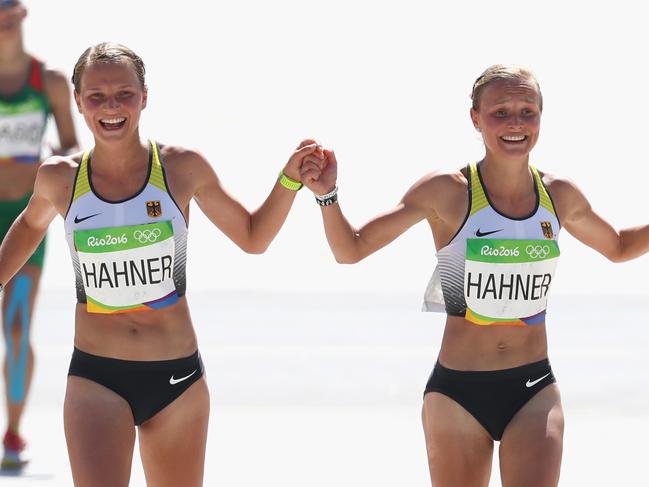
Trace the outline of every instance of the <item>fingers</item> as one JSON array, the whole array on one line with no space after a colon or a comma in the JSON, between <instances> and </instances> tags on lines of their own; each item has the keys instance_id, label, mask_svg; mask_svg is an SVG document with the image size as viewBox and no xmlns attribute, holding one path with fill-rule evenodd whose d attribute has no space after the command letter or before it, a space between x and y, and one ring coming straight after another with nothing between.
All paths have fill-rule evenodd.
<instances>
[{"instance_id":1,"label":"fingers","mask_svg":"<svg viewBox=\"0 0 649 487\"><path fill-rule=\"evenodd\" d=\"M318 179L321 173L320 162L318 159L306 160L306 157L300 169L301 176L308 174L314 174L318 177L315 178L316 181Z\"/></svg>"},{"instance_id":2,"label":"fingers","mask_svg":"<svg viewBox=\"0 0 649 487\"><path fill-rule=\"evenodd\" d=\"M301 173L301 180L304 185L310 188L312 187L312 185L318 181L321 174L318 169L307 169Z\"/></svg>"},{"instance_id":3,"label":"fingers","mask_svg":"<svg viewBox=\"0 0 649 487\"><path fill-rule=\"evenodd\" d=\"M337 167L337 162L334 151L332 150L324 149L323 152L328 164L332 164L335 167Z\"/></svg>"},{"instance_id":4,"label":"fingers","mask_svg":"<svg viewBox=\"0 0 649 487\"><path fill-rule=\"evenodd\" d=\"M303 184L310 188L314 182L318 181L322 173L320 166L321 162L320 160L312 156L307 156L303 162L300 171L300 178Z\"/></svg>"},{"instance_id":5,"label":"fingers","mask_svg":"<svg viewBox=\"0 0 649 487\"><path fill-rule=\"evenodd\" d=\"M301 141L302 142L298 145L297 149L299 149L303 147L308 145L317 144L316 140L312 139L305 139Z\"/></svg>"},{"instance_id":6,"label":"fingers","mask_svg":"<svg viewBox=\"0 0 649 487\"><path fill-rule=\"evenodd\" d=\"M321 158L314 153L313 154L309 154L305 156L302 160L302 165L303 165L308 162L314 164L321 170L326 166L326 160L323 158Z\"/></svg>"},{"instance_id":7,"label":"fingers","mask_svg":"<svg viewBox=\"0 0 649 487\"><path fill-rule=\"evenodd\" d=\"M293 160L299 166L306 157L309 157L313 159L324 160L324 154L320 145L315 144L311 144L303 147L299 149L291 156L291 160Z\"/></svg>"},{"instance_id":8,"label":"fingers","mask_svg":"<svg viewBox=\"0 0 649 487\"><path fill-rule=\"evenodd\" d=\"M316 140L312 139L304 139L298 146L295 153L299 153L302 149L309 147L310 148L315 145L316 147L314 151L313 152L317 153L320 157L324 158L324 154L322 150L322 146L318 144Z\"/></svg>"}]
</instances>

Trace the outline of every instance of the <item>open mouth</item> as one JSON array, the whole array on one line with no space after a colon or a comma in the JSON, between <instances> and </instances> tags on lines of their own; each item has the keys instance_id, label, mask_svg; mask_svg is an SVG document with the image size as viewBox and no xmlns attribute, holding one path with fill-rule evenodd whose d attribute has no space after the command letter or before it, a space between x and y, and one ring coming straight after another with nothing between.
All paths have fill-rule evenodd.
<instances>
[{"instance_id":1,"label":"open mouth","mask_svg":"<svg viewBox=\"0 0 649 487\"><path fill-rule=\"evenodd\" d=\"M504 136L500 137L504 142L511 143L516 143L523 142L527 140L527 136L525 135L507 135L509 136Z\"/></svg>"},{"instance_id":2,"label":"open mouth","mask_svg":"<svg viewBox=\"0 0 649 487\"><path fill-rule=\"evenodd\" d=\"M117 130L123 127L126 121L126 117L121 117L119 118L105 119L99 120L100 125L107 130Z\"/></svg>"}]
</instances>

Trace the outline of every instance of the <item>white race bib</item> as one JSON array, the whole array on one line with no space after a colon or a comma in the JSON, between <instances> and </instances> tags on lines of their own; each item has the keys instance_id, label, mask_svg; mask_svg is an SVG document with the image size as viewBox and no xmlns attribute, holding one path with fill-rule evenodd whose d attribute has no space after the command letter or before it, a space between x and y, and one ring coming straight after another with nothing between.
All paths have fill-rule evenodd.
<instances>
[{"instance_id":1,"label":"white race bib","mask_svg":"<svg viewBox=\"0 0 649 487\"><path fill-rule=\"evenodd\" d=\"M175 248L172 221L162 221L148 224L74 231L74 240L79 259L81 275L86 294L88 312L109 313L162 308L176 302L178 298L173 279L174 257Z\"/></svg>"},{"instance_id":2,"label":"white race bib","mask_svg":"<svg viewBox=\"0 0 649 487\"><path fill-rule=\"evenodd\" d=\"M514 322L537 315L546 309L548 295L560 253L556 240L510 240L488 239L467 239L465 268L464 291L467 308L466 319L479 324L488 324L502 322Z\"/></svg>"}]
</instances>

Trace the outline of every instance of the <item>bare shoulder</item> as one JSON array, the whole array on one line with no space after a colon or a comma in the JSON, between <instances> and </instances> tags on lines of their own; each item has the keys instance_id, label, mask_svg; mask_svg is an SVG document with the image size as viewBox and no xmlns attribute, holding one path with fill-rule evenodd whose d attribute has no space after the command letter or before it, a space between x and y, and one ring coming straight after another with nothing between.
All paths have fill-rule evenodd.
<instances>
[{"instance_id":1,"label":"bare shoulder","mask_svg":"<svg viewBox=\"0 0 649 487\"><path fill-rule=\"evenodd\" d=\"M179 146L160 144L160 152L169 186L171 191L179 202L187 202L196 195L200 188L218 181L210 164L204 156L198 151Z\"/></svg>"},{"instance_id":2,"label":"bare shoulder","mask_svg":"<svg viewBox=\"0 0 649 487\"><path fill-rule=\"evenodd\" d=\"M41 165L38 172L39 176L37 177L47 180L52 179L59 180L69 178L74 179L82 157L82 153L81 152L67 156L60 156L58 155L47 158Z\"/></svg>"},{"instance_id":3,"label":"bare shoulder","mask_svg":"<svg viewBox=\"0 0 649 487\"><path fill-rule=\"evenodd\" d=\"M436 202L452 199L461 194L466 194L468 182L466 177L460 170L444 171L439 170L429 173L418 180L408 191L403 200L422 203L426 206L432 207L437 206Z\"/></svg>"},{"instance_id":4,"label":"bare shoulder","mask_svg":"<svg viewBox=\"0 0 649 487\"><path fill-rule=\"evenodd\" d=\"M46 68L44 71L44 88L48 98L52 101L56 101L62 98L67 101L70 93L70 88L67 77L60 71L54 69Z\"/></svg>"},{"instance_id":5,"label":"bare shoulder","mask_svg":"<svg viewBox=\"0 0 649 487\"><path fill-rule=\"evenodd\" d=\"M549 192L553 199L560 199L570 197L576 197L581 195L581 192L575 182L568 178L558 176L550 173L545 172L538 170L543 183Z\"/></svg>"},{"instance_id":6,"label":"bare shoulder","mask_svg":"<svg viewBox=\"0 0 649 487\"><path fill-rule=\"evenodd\" d=\"M209 166L209 164L205 157L199 151L175 145L159 144L160 153L165 165L165 169L174 170L182 169L183 171L190 170L199 170L205 166Z\"/></svg>"},{"instance_id":7,"label":"bare shoulder","mask_svg":"<svg viewBox=\"0 0 649 487\"><path fill-rule=\"evenodd\" d=\"M558 176L545 172L539 171L539 174L552 199L554 205L560 219L564 224L579 215L588 210L590 206L585 196L574 181L568 178Z\"/></svg>"},{"instance_id":8,"label":"bare shoulder","mask_svg":"<svg viewBox=\"0 0 649 487\"><path fill-rule=\"evenodd\" d=\"M196 181L209 175L214 173L210 164L204 155L200 152L196 150L174 145L159 144L160 154L164 165L165 171L170 178L175 180L192 181Z\"/></svg>"},{"instance_id":9,"label":"bare shoulder","mask_svg":"<svg viewBox=\"0 0 649 487\"><path fill-rule=\"evenodd\" d=\"M81 159L82 153L78 153L71 156L53 156L45 160L39 168L34 187L34 196L49 200L54 207L63 215L67 210L73 190L78 167Z\"/></svg>"}]
</instances>

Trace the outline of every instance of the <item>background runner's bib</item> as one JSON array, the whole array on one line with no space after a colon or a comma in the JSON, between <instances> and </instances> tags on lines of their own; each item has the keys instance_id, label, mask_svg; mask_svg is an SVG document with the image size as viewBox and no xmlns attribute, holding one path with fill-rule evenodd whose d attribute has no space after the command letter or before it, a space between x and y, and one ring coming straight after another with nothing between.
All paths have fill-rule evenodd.
<instances>
[{"instance_id":1,"label":"background runner's bib","mask_svg":"<svg viewBox=\"0 0 649 487\"><path fill-rule=\"evenodd\" d=\"M39 157L41 146L41 140L44 127L43 115L40 113L11 113L13 114L0 113L0 158L18 157Z\"/></svg>"},{"instance_id":2,"label":"background runner's bib","mask_svg":"<svg viewBox=\"0 0 649 487\"><path fill-rule=\"evenodd\" d=\"M0 163L36 163L40 162L41 147L50 107L43 89L43 67L37 60L32 58L27 82L19 92L10 96L0 96Z\"/></svg>"},{"instance_id":3,"label":"background runner's bib","mask_svg":"<svg viewBox=\"0 0 649 487\"><path fill-rule=\"evenodd\" d=\"M481 320L494 322L503 321L511 321L512 317L532 317L544 311L547 305L547 296L559 257L559 248L555 240L517 240L467 239L466 257L464 275L465 297L468 315Z\"/></svg>"},{"instance_id":4,"label":"background runner's bib","mask_svg":"<svg viewBox=\"0 0 649 487\"><path fill-rule=\"evenodd\" d=\"M87 302L93 304L96 309L106 309L114 311L124 311L139 308L144 304L177 297L173 277L174 249L173 226L169 220L150 224L74 231L74 240L77 251Z\"/></svg>"}]
</instances>

